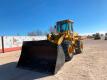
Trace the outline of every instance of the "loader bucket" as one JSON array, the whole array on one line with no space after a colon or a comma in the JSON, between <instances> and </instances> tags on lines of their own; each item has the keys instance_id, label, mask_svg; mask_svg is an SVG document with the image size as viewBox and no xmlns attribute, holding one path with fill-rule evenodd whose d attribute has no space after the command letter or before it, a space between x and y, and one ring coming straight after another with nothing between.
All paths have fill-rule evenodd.
<instances>
[{"instance_id":1,"label":"loader bucket","mask_svg":"<svg viewBox=\"0 0 107 80\"><path fill-rule=\"evenodd\" d=\"M54 74L57 73L57 72L63 65L65 61L65 56L63 51L62 46L59 45L59 46L53 43L48 41L49 40L43 40L41 41L24 41L23 44L20 58L19 59L19 63L18 61L17 67L22 68L28 69L36 71L50 74Z\"/></svg>"}]
</instances>

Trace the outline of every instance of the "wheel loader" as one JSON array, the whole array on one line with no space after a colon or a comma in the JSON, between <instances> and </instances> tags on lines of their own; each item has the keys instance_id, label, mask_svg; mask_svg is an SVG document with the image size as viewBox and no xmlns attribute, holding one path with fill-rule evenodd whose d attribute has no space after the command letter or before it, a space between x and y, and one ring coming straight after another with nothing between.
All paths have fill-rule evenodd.
<instances>
[{"instance_id":1,"label":"wheel loader","mask_svg":"<svg viewBox=\"0 0 107 80\"><path fill-rule=\"evenodd\" d=\"M40 72L51 74L56 74L64 64L66 61L70 61L75 53L76 54L77 54L82 52L83 48L83 44L81 39L81 35L80 37L75 31L74 33L73 27L73 23L75 23L71 20L62 20L57 22L56 21L55 30L55 31L47 35L47 40L35 41L24 41L22 47L21 55L19 59L19 61L17 65L17 67L27 69L34 70Z\"/></svg>"},{"instance_id":2,"label":"wheel loader","mask_svg":"<svg viewBox=\"0 0 107 80\"><path fill-rule=\"evenodd\" d=\"M101 39L101 35L98 33L96 33L94 37L94 40L100 40Z\"/></svg>"},{"instance_id":3,"label":"wheel loader","mask_svg":"<svg viewBox=\"0 0 107 80\"><path fill-rule=\"evenodd\" d=\"M105 33L105 40L107 40L107 33Z\"/></svg>"}]
</instances>

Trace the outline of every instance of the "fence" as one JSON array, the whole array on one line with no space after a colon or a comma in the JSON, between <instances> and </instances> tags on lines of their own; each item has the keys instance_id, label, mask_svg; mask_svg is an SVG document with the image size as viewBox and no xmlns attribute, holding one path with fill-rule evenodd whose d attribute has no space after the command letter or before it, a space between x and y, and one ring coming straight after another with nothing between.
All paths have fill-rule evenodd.
<instances>
[{"instance_id":1,"label":"fence","mask_svg":"<svg viewBox=\"0 0 107 80\"><path fill-rule=\"evenodd\" d=\"M2 37L0 35L0 54L2 51Z\"/></svg>"},{"instance_id":2,"label":"fence","mask_svg":"<svg viewBox=\"0 0 107 80\"><path fill-rule=\"evenodd\" d=\"M32 41L43 40L47 39L46 36L2 36L4 37L0 37L0 52L5 52L17 50L21 49L23 41Z\"/></svg>"}]
</instances>

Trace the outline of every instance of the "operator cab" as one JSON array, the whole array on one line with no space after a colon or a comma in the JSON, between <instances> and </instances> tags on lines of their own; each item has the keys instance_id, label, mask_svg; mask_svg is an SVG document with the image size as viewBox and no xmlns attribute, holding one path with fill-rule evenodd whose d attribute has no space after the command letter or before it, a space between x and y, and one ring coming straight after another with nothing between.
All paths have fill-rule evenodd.
<instances>
[{"instance_id":1,"label":"operator cab","mask_svg":"<svg viewBox=\"0 0 107 80\"><path fill-rule=\"evenodd\" d=\"M73 30L73 21L69 20L61 20L63 21L58 21L56 24L56 30L59 34L61 32L62 33L63 32L70 31L72 34Z\"/></svg>"}]
</instances>

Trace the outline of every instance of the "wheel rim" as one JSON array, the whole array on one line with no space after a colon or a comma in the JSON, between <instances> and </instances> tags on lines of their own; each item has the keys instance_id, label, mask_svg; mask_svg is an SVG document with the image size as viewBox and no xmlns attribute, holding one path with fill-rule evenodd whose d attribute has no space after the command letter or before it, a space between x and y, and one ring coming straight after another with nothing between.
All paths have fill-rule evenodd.
<instances>
[{"instance_id":1,"label":"wheel rim","mask_svg":"<svg viewBox=\"0 0 107 80\"><path fill-rule=\"evenodd\" d=\"M71 54L72 54L73 50L73 47L70 45L68 48L68 53Z\"/></svg>"}]
</instances>

